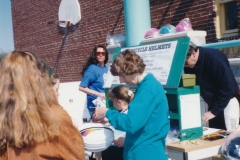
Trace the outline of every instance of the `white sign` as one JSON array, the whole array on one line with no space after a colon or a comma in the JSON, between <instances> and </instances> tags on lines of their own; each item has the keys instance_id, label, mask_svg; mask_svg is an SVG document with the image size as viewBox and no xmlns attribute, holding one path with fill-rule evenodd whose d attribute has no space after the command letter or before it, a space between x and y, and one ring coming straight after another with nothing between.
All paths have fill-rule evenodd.
<instances>
[{"instance_id":1,"label":"white sign","mask_svg":"<svg viewBox=\"0 0 240 160\"><path fill-rule=\"evenodd\" d=\"M201 114L200 99L200 95L198 94L189 94L187 95L181 95L180 97L181 115L182 130L192 128L199 127L203 126L201 124Z\"/></svg>"},{"instance_id":2,"label":"white sign","mask_svg":"<svg viewBox=\"0 0 240 160\"><path fill-rule=\"evenodd\" d=\"M135 51L143 60L146 65L145 72L148 73L152 73L155 77L162 85L166 85L170 71L173 59L177 44L177 41L173 41L171 42L166 42L148 45L144 46L140 46L127 48L121 49L121 52L127 49L131 49Z\"/></svg>"},{"instance_id":3,"label":"white sign","mask_svg":"<svg viewBox=\"0 0 240 160\"><path fill-rule=\"evenodd\" d=\"M103 88L111 88L112 84L120 84L119 77L117 76L113 76L110 71L110 67L108 67L108 70L106 78L104 82Z\"/></svg>"}]
</instances>

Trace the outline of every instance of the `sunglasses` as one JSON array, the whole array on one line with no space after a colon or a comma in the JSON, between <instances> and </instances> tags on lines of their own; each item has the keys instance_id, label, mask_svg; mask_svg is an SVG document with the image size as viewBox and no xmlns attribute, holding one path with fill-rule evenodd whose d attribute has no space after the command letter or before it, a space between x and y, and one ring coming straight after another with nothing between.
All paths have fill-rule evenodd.
<instances>
[{"instance_id":1,"label":"sunglasses","mask_svg":"<svg viewBox=\"0 0 240 160\"><path fill-rule=\"evenodd\" d=\"M105 56L106 53L104 52L96 52L96 56L101 56L99 55Z\"/></svg>"}]
</instances>

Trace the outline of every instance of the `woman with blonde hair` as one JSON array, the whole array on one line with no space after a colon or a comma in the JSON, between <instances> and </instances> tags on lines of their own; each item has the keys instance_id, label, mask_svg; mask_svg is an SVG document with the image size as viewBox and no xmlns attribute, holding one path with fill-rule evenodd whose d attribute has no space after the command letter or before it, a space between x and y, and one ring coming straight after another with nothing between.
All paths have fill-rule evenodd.
<instances>
[{"instance_id":1,"label":"woman with blonde hair","mask_svg":"<svg viewBox=\"0 0 240 160\"><path fill-rule=\"evenodd\" d=\"M13 51L4 58L0 65L0 127L0 160L40 160L49 159L60 160L85 160L84 145L83 140L78 130L73 125L70 117L64 109L59 105L48 74L48 67L32 53L28 52Z\"/></svg>"}]
</instances>

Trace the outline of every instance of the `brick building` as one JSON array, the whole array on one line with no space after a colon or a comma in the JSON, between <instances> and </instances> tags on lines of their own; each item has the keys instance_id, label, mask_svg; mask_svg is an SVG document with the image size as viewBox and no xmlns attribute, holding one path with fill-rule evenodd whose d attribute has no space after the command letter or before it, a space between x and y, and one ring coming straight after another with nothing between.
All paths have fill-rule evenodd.
<instances>
[{"instance_id":1,"label":"brick building","mask_svg":"<svg viewBox=\"0 0 240 160\"><path fill-rule=\"evenodd\" d=\"M13 24L14 40L15 50L21 50L30 51L45 59L54 70L57 70L62 82L66 82L79 81L81 77L80 73L84 64L91 52L94 45L97 44L106 44L106 37L109 32L114 33L119 33L124 30L124 17L123 0L78 0L80 4L82 18L79 24L76 25L69 28L62 28L58 26L58 10L61 0L11 0L12 10ZM186 17L190 18L194 30L203 30L207 31L207 35L206 39L207 43L216 42L220 40L230 40L239 38L240 30L239 31L240 22L238 18L236 33L224 38L217 38L216 15L215 0L199 0L150 0L151 26L159 29L164 25L169 23L176 26L180 20ZM240 17L240 0L236 0L237 10L237 18Z\"/></svg>"}]
</instances>

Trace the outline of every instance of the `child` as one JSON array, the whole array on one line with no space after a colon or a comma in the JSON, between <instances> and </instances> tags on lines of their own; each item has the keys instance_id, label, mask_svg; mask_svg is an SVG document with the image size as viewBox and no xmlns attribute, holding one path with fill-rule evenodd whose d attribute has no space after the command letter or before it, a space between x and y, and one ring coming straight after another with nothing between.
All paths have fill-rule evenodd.
<instances>
[{"instance_id":1,"label":"child","mask_svg":"<svg viewBox=\"0 0 240 160\"><path fill-rule=\"evenodd\" d=\"M113 88L113 89L109 91L108 95L110 100L112 100L114 106L119 112L127 114L128 109L128 105L132 100L134 96L133 92L126 86L122 85L120 85ZM114 132L115 138L113 143L116 145L111 146L107 149L103 151L102 152L102 160L123 160L123 148L125 137L125 132L119 131L114 129Z\"/></svg>"},{"instance_id":2,"label":"child","mask_svg":"<svg viewBox=\"0 0 240 160\"><path fill-rule=\"evenodd\" d=\"M52 73L50 76L51 81L56 95L58 98L59 94L58 89L59 89L60 81L59 77L56 73Z\"/></svg>"},{"instance_id":3,"label":"child","mask_svg":"<svg viewBox=\"0 0 240 160\"><path fill-rule=\"evenodd\" d=\"M108 95L110 100L114 101L113 102L114 107L119 111L124 113L124 112L128 110L128 104L130 103L134 96L133 92L126 86L122 85L120 85L113 88L113 89L109 91Z\"/></svg>"}]
</instances>

